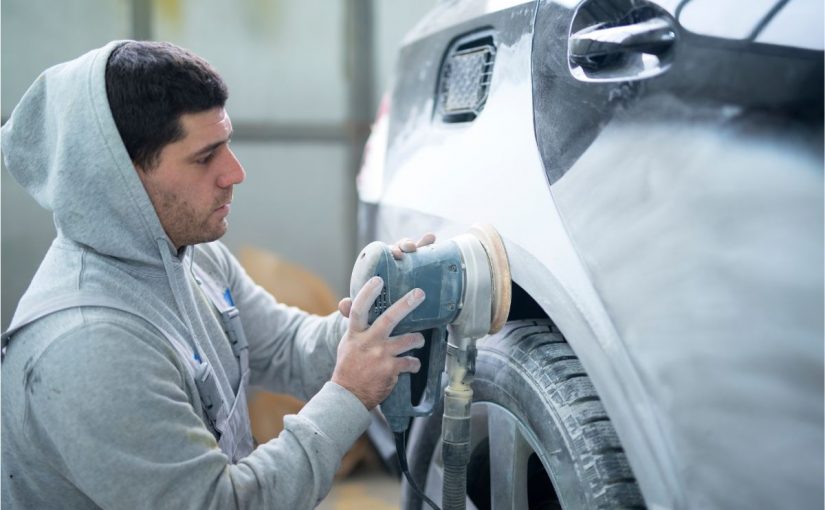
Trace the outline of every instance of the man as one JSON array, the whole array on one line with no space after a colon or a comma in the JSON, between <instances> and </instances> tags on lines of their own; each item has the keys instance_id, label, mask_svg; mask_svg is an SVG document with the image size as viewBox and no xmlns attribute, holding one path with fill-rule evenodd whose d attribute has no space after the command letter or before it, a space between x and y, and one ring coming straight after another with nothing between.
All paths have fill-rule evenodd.
<instances>
[{"instance_id":1,"label":"man","mask_svg":"<svg viewBox=\"0 0 825 510\"><path fill-rule=\"evenodd\" d=\"M45 71L31 86L2 130L2 147L7 168L41 205L53 211L57 235L20 304L10 327L2 370L2 505L7 508L310 508L326 495L341 457L369 423L369 411L387 396L401 372L417 372L418 360L397 355L424 344L420 334L389 338L391 328L425 298L420 290L413 291L369 327L366 312L381 290L381 279L369 282L353 301L342 300L339 313L319 318L281 305L252 281L218 239L226 232L233 187L243 181L245 173L229 146L233 126L225 110L226 86L212 67L194 54L169 44L120 41ZM299 414L286 417L281 437L253 448L244 394L249 383L310 400ZM405 241L407 252L416 244Z\"/></svg>"}]
</instances>

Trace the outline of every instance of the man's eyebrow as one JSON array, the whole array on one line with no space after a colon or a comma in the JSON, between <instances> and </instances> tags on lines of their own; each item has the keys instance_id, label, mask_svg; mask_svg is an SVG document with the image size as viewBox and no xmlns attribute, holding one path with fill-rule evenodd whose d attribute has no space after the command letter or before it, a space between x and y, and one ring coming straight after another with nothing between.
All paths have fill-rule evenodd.
<instances>
[{"instance_id":1,"label":"man's eyebrow","mask_svg":"<svg viewBox=\"0 0 825 510\"><path fill-rule=\"evenodd\" d=\"M232 135L231 131L228 136L224 139L214 143L208 145L198 150L190 155L190 157L195 158L213 151L220 146L224 144L228 143Z\"/></svg>"}]
</instances>

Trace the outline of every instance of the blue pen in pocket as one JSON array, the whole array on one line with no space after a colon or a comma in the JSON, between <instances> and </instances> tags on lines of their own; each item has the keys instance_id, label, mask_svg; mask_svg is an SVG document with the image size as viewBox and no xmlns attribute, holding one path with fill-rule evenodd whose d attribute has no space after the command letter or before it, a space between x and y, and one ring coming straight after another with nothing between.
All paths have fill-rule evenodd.
<instances>
[{"instance_id":1,"label":"blue pen in pocket","mask_svg":"<svg viewBox=\"0 0 825 510\"><path fill-rule=\"evenodd\" d=\"M229 288L226 288L223 294L223 297L226 303L230 306L235 306L234 300L233 299Z\"/></svg>"}]
</instances>

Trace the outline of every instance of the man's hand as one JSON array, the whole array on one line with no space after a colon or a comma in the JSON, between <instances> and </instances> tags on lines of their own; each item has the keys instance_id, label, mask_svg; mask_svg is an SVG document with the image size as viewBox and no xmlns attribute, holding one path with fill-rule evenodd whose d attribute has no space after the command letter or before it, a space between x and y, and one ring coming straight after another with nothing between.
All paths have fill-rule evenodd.
<instances>
[{"instance_id":1,"label":"man's hand","mask_svg":"<svg viewBox=\"0 0 825 510\"><path fill-rule=\"evenodd\" d=\"M399 374L405 372L417 373L420 368L420 361L414 357L397 357L401 353L423 347L425 342L421 333L411 333L394 337L389 337L395 326L424 300L424 292L420 289L415 289L397 301L381 315L370 326L367 321L369 309L380 293L384 284L380 277L374 277L366 283L353 300L349 315L348 329L338 346L336 365L331 380L350 391L364 404L367 409L371 410L388 396L397 382Z\"/></svg>"},{"instance_id":2,"label":"man's hand","mask_svg":"<svg viewBox=\"0 0 825 510\"><path fill-rule=\"evenodd\" d=\"M421 237L417 243L408 238L403 238L395 244L390 246L393 256L397 261L402 258L404 253L410 253L414 252L421 247L433 244L437 237L432 233L427 233ZM347 297L338 302L338 311L345 317L349 317L350 311L352 304L352 299Z\"/></svg>"},{"instance_id":3,"label":"man's hand","mask_svg":"<svg viewBox=\"0 0 825 510\"><path fill-rule=\"evenodd\" d=\"M399 261L403 257L403 253L410 253L414 252L421 247L435 243L435 235L431 233L427 233L419 239L417 243L408 238L403 238L395 244L390 247L394 258Z\"/></svg>"}]
</instances>

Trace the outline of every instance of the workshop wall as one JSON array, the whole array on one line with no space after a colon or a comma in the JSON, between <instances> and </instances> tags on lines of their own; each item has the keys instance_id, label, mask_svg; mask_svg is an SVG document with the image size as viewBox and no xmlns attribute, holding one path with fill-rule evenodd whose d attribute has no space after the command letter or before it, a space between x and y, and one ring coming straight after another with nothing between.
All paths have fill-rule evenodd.
<instances>
[{"instance_id":1,"label":"workshop wall","mask_svg":"<svg viewBox=\"0 0 825 510\"><path fill-rule=\"evenodd\" d=\"M404 34L437 0L346 0L315 2L296 0L75 0L66 3L47 0L3 0L0 9L2 45L0 49L0 80L2 119L4 123L28 86L46 67L75 57L110 40L127 38L167 40L191 49L211 62L223 75L231 91L227 107L235 126L233 149L247 170L247 181L236 188L229 231L223 239L236 254L244 244L268 249L319 274L341 296L347 291L350 268L355 255L355 199L354 181L364 137L384 89L389 85L396 50ZM39 207L4 170L0 174L0 221L2 225L0 244L2 327L7 327L19 299L55 234L50 214Z\"/></svg>"}]
</instances>

